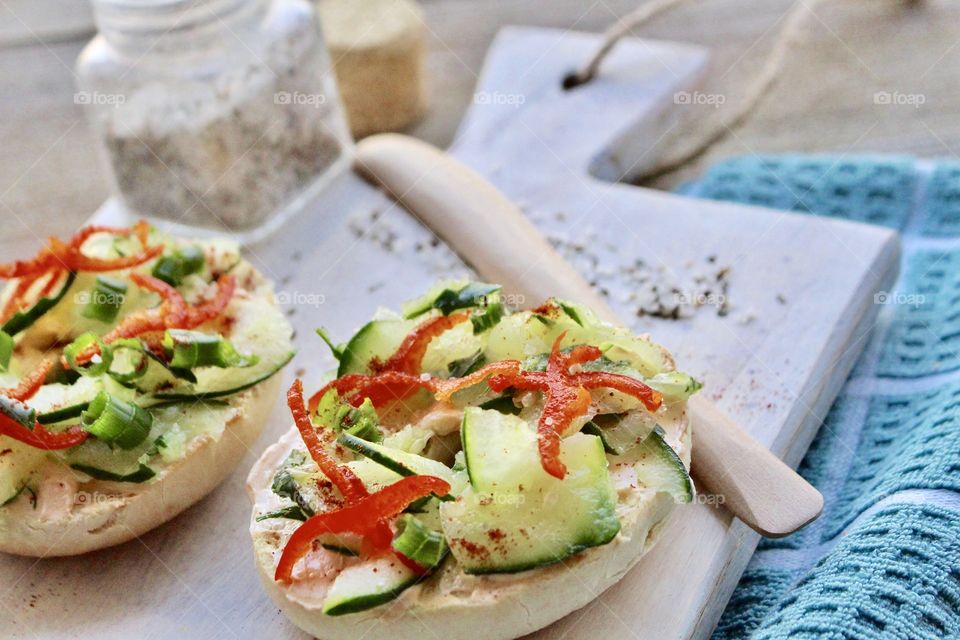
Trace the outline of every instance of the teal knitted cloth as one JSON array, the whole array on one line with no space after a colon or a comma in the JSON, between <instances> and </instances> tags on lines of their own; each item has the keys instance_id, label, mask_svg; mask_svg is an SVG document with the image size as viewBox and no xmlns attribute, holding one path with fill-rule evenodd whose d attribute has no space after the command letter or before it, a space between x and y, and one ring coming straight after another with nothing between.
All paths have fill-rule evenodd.
<instances>
[{"instance_id":1,"label":"teal knitted cloth","mask_svg":"<svg viewBox=\"0 0 960 640\"><path fill-rule=\"evenodd\" d=\"M893 227L903 233L904 253L900 281L884 300L877 329L800 466L800 472L824 494L826 506L821 518L800 532L779 541L762 541L715 631L714 639L921 639L960 638L960 164L916 162L910 159L885 157L771 156L733 159L714 166L703 179L681 189L687 195L766 206Z\"/></svg>"}]
</instances>

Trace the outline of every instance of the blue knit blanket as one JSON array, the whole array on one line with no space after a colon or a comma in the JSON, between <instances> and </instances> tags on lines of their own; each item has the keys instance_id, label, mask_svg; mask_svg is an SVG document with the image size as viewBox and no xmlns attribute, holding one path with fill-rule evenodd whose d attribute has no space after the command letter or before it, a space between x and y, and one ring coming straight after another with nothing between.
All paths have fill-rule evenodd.
<instances>
[{"instance_id":1,"label":"blue knit blanket","mask_svg":"<svg viewBox=\"0 0 960 640\"><path fill-rule=\"evenodd\" d=\"M824 494L826 505L822 518L787 539L762 541L715 631L714 639L923 639L960 638L960 164L919 162L903 157L768 156L732 159L715 166L701 180L682 189L688 195L778 208L887 226L902 232L904 252L900 279L893 290L875 300L883 305L873 338L836 401L798 470Z\"/></svg>"}]
</instances>

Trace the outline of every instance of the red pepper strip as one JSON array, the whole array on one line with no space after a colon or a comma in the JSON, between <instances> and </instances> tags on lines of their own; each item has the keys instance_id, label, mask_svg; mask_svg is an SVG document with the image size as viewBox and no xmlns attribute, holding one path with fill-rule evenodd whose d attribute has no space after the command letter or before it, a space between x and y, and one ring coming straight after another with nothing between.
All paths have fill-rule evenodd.
<instances>
[{"instance_id":1,"label":"red pepper strip","mask_svg":"<svg viewBox=\"0 0 960 640\"><path fill-rule=\"evenodd\" d=\"M234 294L236 284L234 276L223 275L219 278L217 294L209 301L193 306L187 305L178 291L168 284L150 276L134 273L130 278L139 286L159 294L165 299L159 308L150 309L129 315L101 339L106 345L120 339L137 337L150 333L161 332L168 328L192 329L222 313ZM99 351L99 347L94 344L77 356L76 360L80 365L89 362ZM159 340L147 340L155 351L159 345ZM68 366L65 359L61 358L64 366Z\"/></svg>"},{"instance_id":2,"label":"red pepper strip","mask_svg":"<svg viewBox=\"0 0 960 640\"><path fill-rule=\"evenodd\" d=\"M419 576L424 576L430 572L430 567L425 567L398 551L394 550L394 554L399 561L407 568Z\"/></svg>"},{"instance_id":3,"label":"red pepper strip","mask_svg":"<svg viewBox=\"0 0 960 640\"><path fill-rule=\"evenodd\" d=\"M188 307L187 312L186 328L191 329L220 315L228 305L234 294L236 286L236 280L232 275L222 274L217 281L218 289L216 295L208 301L200 304Z\"/></svg>"},{"instance_id":4,"label":"red pepper strip","mask_svg":"<svg viewBox=\"0 0 960 640\"><path fill-rule=\"evenodd\" d=\"M439 379L434 380L434 392L437 400L442 401L449 400L454 393L460 390L479 383L489 378L501 375L516 376L520 371L521 363L516 360L502 360L485 366L471 374L461 378Z\"/></svg>"},{"instance_id":5,"label":"red pepper strip","mask_svg":"<svg viewBox=\"0 0 960 640\"><path fill-rule=\"evenodd\" d=\"M4 322L16 313L17 310L21 308L23 296L27 293L30 288L43 274L36 274L34 275L26 276L19 279L10 297L5 304L0 316Z\"/></svg>"},{"instance_id":6,"label":"red pepper strip","mask_svg":"<svg viewBox=\"0 0 960 640\"><path fill-rule=\"evenodd\" d=\"M603 372L570 372L570 367L598 359L603 354L598 347L585 345L576 346L567 354L560 353L560 345L565 333L557 337L552 347L546 372L522 372L497 374L488 381L490 388L499 392L511 387L520 390L536 390L545 393L546 401L538 423L538 448L543 469L559 479L565 478L566 469L560 459L561 435L575 418L587 412L591 399L587 389L602 387L614 389L638 398L650 412L658 409L662 401L661 395L640 381L625 375Z\"/></svg>"},{"instance_id":7,"label":"red pepper strip","mask_svg":"<svg viewBox=\"0 0 960 640\"><path fill-rule=\"evenodd\" d=\"M327 453L317 433L317 429L311 421L303 400L303 389L301 379L296 379L287 394L287 402L297 427L308 450L322 472L337 487L348 502L365 497L368 493L362 481L353 472L350 468L343 465L338 465Z\"/></svg>"},{"instance_id":8,"label":"red pepper strip","mask_svg":"<svg viewBox=\"0 0 960 640\"><path fill-rule=\"evenodd\" d=\"M636 379L625 375L607 372L591 371L577 374L577 381L587 389L604 388L611 388L632 396L641 401L649 411L656 411L662 405L662 394Z\"/></svg>"},{"instance_id":9,"label":"red pepper strip","mask_svg":"<svg viewBox=\"0 0 960 640\"><path fill-rule=\"evenodd\" d=\"M159 294L163 300L161 313L164 317L164 322L167 326L178 327L187 320L187 305L182 295L171 285L154 277L140 273L130 273L130 279L141 288Z\"/></svg>"},{"instance_id":10,"label":"red pepper strip","mask_svg":"<svg viewBox=\"0 0 960 640\"><path fill-rule=\"evenodd\" d=\"M0 265L0 278L7 279L39 275L56 268L74 271L87 271L91 272L110 271L134 267L159 256L163 250L162 244L152 247L147 245L149 227L142 221L131 228L120 228L97 226L84 227L66 243L56 238L49 238L48 243L34 258ZM142 252L138 255L107 259L95 258L82 254L82 246L86 240L96 233L110 233L121 236L137 235L142 247Z\"/></svg>"},{"instance_id":11,"label":"red pepper strip","mask_svg":"<svg viewBox=\"0 0 960 640\"><path fill-rule=\"evenodd\" d=\"M283 551L275 573L275 580L285 584L291 584L294 565L311 550L315 539L322 534L350 533L365 534L378 524L383 523L399 514L414 501L432 494L445 495L450 492L450 485L438 477L418 475L403 478L373 494L359 499L356 503L338 510L315 515L302 524L289 539Z\"/></svg>"},{"instance_id":12,"label":"red pepper strip","mask_svg":"<svg viewBox=\"0 0 960 640\"><path fill-rule=\"evenodd\" d=\"M375 407L380 407L391 401L404 399L419 387L433 391L438 401L446 401L458 390L477 384L492 376L503 375L516 376L520 370L520 362L515 360L504 360L487 365L467 376L460 378L442 379L394 371L390 371L370 376L359 374L349 374L328 383L310 398L308 406L311 415L315 414L319 401L328 390L335 389L343 396L349 396L349 401L358 407L368 396Z\"/></svg>"},{"instance_id":13,"label":"red pepper strip","mask_svg":"<svg viewBox=\"0 0 960 640\"><path fill-rule=\"evenodd\" d=\"M17 401L24 402L34 396L43 385L48 374L54 363L52 359L47 358L43 360L39 366L27 376L21 379L16 387L4 390L0 390L0 394Z\"/></svg>"},{"instance_id":14,"label":"red pepper strip","mask_svg":"<svg viewBox=\"0 0 960 640\"><path fill-rule=\"evenodd\" d=\"M63 432L48 432L38 421L31 430L5 415L0 414L0 434L7 436L35 448L45 450L55 450L66 449L77 445L85 441L89 434L78 426L72 427L68 430Z\"/></svg>"},{"instance_id":15,"label":"red pepper strip","mask_svg":"<svg viewBox=\"0 0 960 640\"><path fill-rule=\"evenodd\" d=\"M453 327L469 319L470 312L462 312L445 316L440 316L426 320L411 331L404 339L393 355L384 363L380 364L374 363L374 371L396 371L413 374L420 373L422 360L432 340Z\"/></svg>"}]
</instances>

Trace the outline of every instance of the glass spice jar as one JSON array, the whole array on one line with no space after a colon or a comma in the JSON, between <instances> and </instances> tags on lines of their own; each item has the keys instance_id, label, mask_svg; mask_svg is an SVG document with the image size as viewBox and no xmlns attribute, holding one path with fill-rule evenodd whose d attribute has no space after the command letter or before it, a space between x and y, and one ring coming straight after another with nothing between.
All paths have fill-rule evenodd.
<instances>
[{"instance_id":1,"label":"glass spice jar","mask_svg":"<svg viewBox=\"0 0 960 640\"><path fill-rule=\"evenodd\" d=\"M349 138L331 67L313 5L303 0L92 0L99 33L82 52L77 64L79 82L78 102L85 102L95 130L99 133L115 190L130 213L151 218L180 232L202 228L254 239L267 233L314 196L348 161Z\"/></svg>"}]
</instances>

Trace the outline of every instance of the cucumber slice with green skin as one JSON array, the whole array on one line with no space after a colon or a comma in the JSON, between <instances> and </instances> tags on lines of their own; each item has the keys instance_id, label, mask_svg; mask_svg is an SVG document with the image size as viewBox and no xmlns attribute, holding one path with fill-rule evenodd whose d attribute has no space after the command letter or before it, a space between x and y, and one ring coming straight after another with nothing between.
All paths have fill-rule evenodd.
<instances>
[{"instance_id":1,"label":"cucumber slice with green skin","mask_svg":"<svg viewBox=\"0 0 960 640\"><path fill-rule=\"evenodd\" d=\"M43 463L46 455L45 451L31 447L7 437L2 437L0 444L0 504L4 504L16 497L23 489L33 471Z\"/></svg>"},{"instance_id":2,"label":"cucumber slice with green skin","mask_svg":"<svg viewBox=\"0 0 960 640\"><path fill-rule=\"evenodd\" d=\"M677 454L666 442L658 430L654 430L636 449L636 459L633 465L638 479L643 485L671 494L677 502L688 503L692 501L694 493L693 483L683 462Z\"/></svg>"},{"instance_id":3,"label":"cucumber slice with green skin","mask_svg":"<svg viewBox=\"0 0 960 640\"><path fill-rule=\"evenodd\" d=\"M362 562L343 569L330 587L323 605L323 612L327 615L336 616L359 612L381 605L394 599L406 589L415 585L422 577L401 563L394 555L390 554Z\"/></svg>"},{"instance_id":4,"label":"cucumber slice with green skin","mask_svg":"<svg viewBox=\"0 0 960 640\"><path fill-rule=\"evenodd\" d=\"M453 471L441 463L431 459L363 440L348 433L341 433L337 439L338 443L401 476L425 475L436 476L453 484ZM447 495L440 499L451 499Z\"/></svg>"},{"instance_id":5,"label":"cucumber slice with green skin","mask_svg":"<svg viewBox=\"0 0 960 640\"><path fill-rule=\"evenodd\" d=\"M140 464L136 470L125 474L119 474L114 472L80 464L72 464L72 468L99 480L110 481L136 483L141 483L152 479L157 474L154 470L144 464Z\"/></svg>"},{"instance_id":6,"label":"cucumber slice with green skin","mask_svg":"<svg viewBox=\"0 0 960 640\"><path fill-rule=\"evenodd\" d=\"M390 357L400 345L403 340L418 324L418 320L373 320L364 325L347 343L343 350L337 373L337 378L352 373L368 374L372 372L370 365L374 359L384 361Z\"/></svg>"},{"instance_id":7,"label":"cucumber slice with green skin","mask_svg":"<svg viewBox=\"0 0 960 640\"><path fill-rule=\"evenodd\" d=\"M153 394L152 398L162 401L177 401L208 400L222 398L245 391L270 378L277 373L292 360L295 353L291 350L278 362L274 363L270 369L251 378L243 379L241 372L247 369L237 369L236 377L240 383L236 386L217 390L201 391L190 393L162 392ZM259 369L258 367L252 367L250 369Z\"/></svg>"},{"instance_id":8,"label":"cucumber slice with green skin","mask_svg":"<svg viewBox=\"0 0 960 640\"><path fill-rule=\"evenodd\" d=\"M13 336L29 327L62 300L76 279L76 273L70 271L62 286L53 296L41 298L31 308L16 313L0 327L3 332Z\"/></svg>"},{"instance_id":9,"label":"cucumber slice with green skin","mask_svg":"<svg viewBox=\"0 0 960 640\"><path fill-rule=\"evenodd\" d=\"M653 416L639 411L635 411L624 414L605 414L596 416L580 430L585 433L599 437L603 444L605 451L611 455L622 455L643 442L651 433L655 425Z\"/></svg>"},{"instance_id":10,"label":"cucumber slice with green skin","mask_svg":"<svg viewBox=\"0 0 960 640\"><path fill-rule=\"evenodd\" d=\"M609 543L621 529L616 513L617 497L608 473L606 456L600 438L579 433L564 439L561 446L561 459L567 467L567 476L561 481L543 471L539 457L536 432L532 425L514 416L469 407L465 415L463 430L466 463L472 482L454 502L445 502L440 507L443 532L455 557L466 572L471 574L514 573L558 562L585 549Z\"/></svg>"},{"instance_id":11,"label":"cucumber slice with green skin","mask_svg":"<svg viewBox=\"0 0 960 640\"><path fill-rule=\"evenodd\" d=\"M677 371L662 372L646 380L646 384L660 392L669 400L685 400L701 389L703 385L697 380L688 374Z\"/></svg>"}]
</instances>

